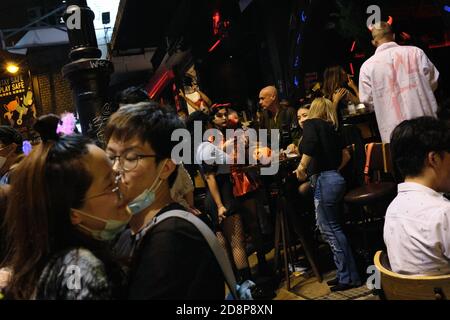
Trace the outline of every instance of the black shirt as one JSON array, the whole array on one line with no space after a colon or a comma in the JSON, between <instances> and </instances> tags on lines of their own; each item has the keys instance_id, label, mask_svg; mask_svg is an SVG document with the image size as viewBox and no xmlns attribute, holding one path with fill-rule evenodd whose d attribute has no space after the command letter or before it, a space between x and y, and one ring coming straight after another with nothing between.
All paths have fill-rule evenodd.
<instances>
[{"instance_id":1,"label":"black shirt","mask_svg":"<svg viewBox=\"0 0 450 320\"><path fill-rule=\"evenodd\" d=\"M292 137L292 127L296 127L297 121L297 114L294 108L290 107L281 107L280 105L280 109L277 117L275 121L275 115L268 110L263 111L261 120L260 129L268 129L268 142L270 146L271 139L271 134L270 130L275 129L280 130L280 148L285 149L288 145L292 143L294 138L296 137Z\"/></svg>"},{"instance_id":2,"label":"black shirt","mask_svg":"<svg viewBox=\"0 0 450 320\"><path fill-rule=\"evenodd\" d=\"M123 255L127 248L132 253L133 242L139 242L133 255L130 273L129 293L128 298L140 300L155 299L166 299L189 300L207 299L224 300L224 277L220 267L207 242L197 228L187 221L174 217L161 222L144 234L139 233L133 236L128 228L122 235L116 247ZM181 205L173 203L160 211L156 216L171 210L185 210Z\"/></svg>"},{"instance_id":3,"label":"black shirt","mask_svg":"<svg viewBox=\"0 0 450 320\"><path fill-rule=\"evenodd\" d=\"M310 174L317 174L325 171L336 170L339 168L342 160L342 151L345 147L340 136L333 126L333 125L321 119L308 119L304 123L303 137L300 146L300 152L313 158L312 162L308 169Z\"/></svg>"}]
</instances>

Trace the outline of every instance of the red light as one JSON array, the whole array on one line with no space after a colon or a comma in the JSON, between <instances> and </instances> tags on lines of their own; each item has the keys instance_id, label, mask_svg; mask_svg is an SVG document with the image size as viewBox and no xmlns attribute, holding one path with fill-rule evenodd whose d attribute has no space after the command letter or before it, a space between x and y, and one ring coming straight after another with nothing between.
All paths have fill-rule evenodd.
<instances>
[{"instance_id":1,"label":"red light","mask_svg":"<svg viewBox=\"0 0 450 320\"><path fill-rule=\"evenodd\" d=\"M219 12L215 12L213 16L213 20L216 24L217 23L220 21L220 14Z\"/></svg>"},{"instance_id":2,"label":"red light","mask_svg":"<svg viewBox=\"0 0 450 320\"><path fill-rule=\"evenodd\" d=\"M392 26L393 22L393 20L392 16L389 16L389 18L387 22L388 24Z\"/></svg>"},{"instance_id":3,"label":"red light","mask_svg":"<svg viewBox=\"0 0 450 320\"><path fill-rule=\"evenodd\" d=\"M355 48L356 45L356 41L353 41L353 42L350 52L353 52Z\"/></svg>"},{"instance_id":4,"label":"red light","mask_svg":"<svg viewBox=\"0 0 450 320\"><path fill-rule=\"evenodd\" d=\"M449 47L450 45L450 41L445 41L445 42L438 44L433 45L429 45L429 48L432 49L440 48Z\"/></svg>"},{"instance_id":5,"label":"red light","mask_svg":"<svg viewBox=\"0 0 450 320\"><path fill-rule=\"evenodd\" d=\"M387 23L392 26L393 22L393 17L391 16L389 16ZM370 25L368 28L370 32L372 32L374 27L374 25Z\"/></svg>"},{"instance_id":6,"label":"red light","mask_svg":"<svg viewBox=\"0 0 450 320\"><path fill-rule=\"evenodd\" d=\"M208 50L208 52L212 52L221 42L221 39L217 40L215 44Z\"/></svg>"},{"instance_id":7,"label":"red light","mask_svg":"<svg viewBox=\"0 0 450 320\"><path fill-rule=\"evenodd\" d=\"M353 63L350 63L350 68L352 76L353 75L355 74L354 70Z\"/></svg>"},{"instance_id":8,"label":"red light","mask_svg":"<svg viewBox=\"0 0 450 320\"><path fill-rule=\"evenodd\" d=\"M165 72L163 75L157 82L149 94L149 96L152 100L153 99L159 89L165 81L168 76L168 72Z\"/></svg>"},{"instance_id":9,"label":"red light","mask_svg":"<svg viewBox=\"0 0 450 320\"><path fill-rule=\"evenodd\" d=\"M166 82L174 77L174 74L172 70L169 70L164 72L152 88L148 94L151 100L152 99L164 88L164 86L168 83Z\"/></svg>"},{"instance_id":10,"label":"red light","mask_svg":"<svg viewBox=\"0 0 450 320\"><path fill-rule=\"evenodd\" d=\"M409 34L405 32L401 32L400 34L404 40L409 40L411 39L411 35L409 35Z\"/></svg>"},{"instance_id":11,"label":"red light","mask_svg":"<svg viewBox=\"0 0 450 320\"><path fill-rule=\"evenodd\" d=\"M219 33L219 27L221 19L220 14L219 12L215 12L213 15L212 19L213 21L213 34L216 35Z\"/></svg>"}]
</instances>

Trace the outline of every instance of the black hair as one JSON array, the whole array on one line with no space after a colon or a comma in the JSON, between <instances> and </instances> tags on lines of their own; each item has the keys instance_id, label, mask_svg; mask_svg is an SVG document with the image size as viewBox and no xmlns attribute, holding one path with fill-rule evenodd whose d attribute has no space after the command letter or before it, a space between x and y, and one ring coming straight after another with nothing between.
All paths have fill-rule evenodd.
<instances>
[{"instance_id":1,"label":"black hair","mask_svg":"<svg viewBox=\"0 0 450 320\"><path fill-rule=\"evenodd\" d=\"M0 142L5 145L10 145L14 143L17 145L16 152L17 153L21 153L22 147L23 139L21 135L18 131L11 127L9 126L4 125L0 126Z\"/></svg>"},{"instance_id":2,"label":"black hair","mask_svg":"<svg viewBox=\"0 0 450 320\"><path fill-rule=\"evenodd\" d=\"M225 109L227 111L227 115L229 110L230 104L215 104L211 106L209 116L209 122L213 124L216 114L221 110Z\"/></svg>"},{"instance_id":3,"label":"black hair","mask_svg":"<svg viewBox=\"0 0 450 320\"><path fill-rule=\"evenodd\" d=\"M40 117L34 125L33 128L36 132L38 132L42 140L42 141L46 142L48 140L56 140L58 139L57 128L58 124L61 122L61 118L58 116L54 114L48 114Z\"/></svg>"},{"instance_id":4,"label":"black hair","mask_svg":"<svg viewBox=\"0 0 450 320\"><path fill-rule=\"evenodd\" d=\"M445 100L440 104L440 108L438 110L438 118L446 121L450 121L450 98L449 98Z\"/></svg>"},{"instance_id":5,"label":"black hair","mask_svg":"<svg viewBox=\"0 0 450 320\"><path fill-rule=\"evenodd\" d=\"M429 117L421 117L410 120L405 120L396 127L391 135L391 141L390 145L393 162L395 166L403 177L410 176L412 177L420 175L424 168L425 160L429 152L436 152L441 154L445 151L450 153L450 125L444 121Z\"/></svg>"},{"instance_id":6,"label":"black hair","mask_svg":"<svg viewBox=\"0 0 450 320\"><path fill-rule=\"evenodd\" d=\"M189 115L186 121L186 127L189 132L192 133L194 132L194 126L195 122L201 122L202 126L202 132L204 132L208 126L209 122L209 116L203 112L199 111L195 111Z\"/></svg>"},{"instance_id":7,"label":"black hair","mask_svg":"<svg viewBox=\"0 0 450 320\"><path fill-rule=\"evenodd\" d=\"M309 103L301 105L300 106L298 109L298 110L301 109L305 109L309 110L311 108L311 104Z\"/></svg>"},{"instance_id":8,"label":"black hair","mask_svg":"<svg viewBox=\"0 0 450 320\"><path fill-rule=\"evenodd\" d=\"M124 106L111 116L106 127L105 132L106 142L113 138L123 141L127 141L136 137L143 143L148 143L155 152L157 164L164 159L171 159L172 149L179 143L176 141L171 141L172 132L177 129L185 128L184 124L175 113L169 111L167 107L161 106L158 102L150 102ZM168 178L169 186L172 186L175 180L177 170Z\"/></svg>"},{"instance_id":9,"label":"black hair","mask_svg":"<svg viewBox=\"0 0 450 320\"><path fill-rule=\"evenodd\" d=\"M132 104L136 104L142 102L149 102L150 100L147 93L144 89L138 87L132 86L131 86L117 93L115 99L116 104L116 108L114 109L118 109L120 104L126 104L124 105ZM115 111L117 110L112 110Z\"/></svg>"}]
</instances>

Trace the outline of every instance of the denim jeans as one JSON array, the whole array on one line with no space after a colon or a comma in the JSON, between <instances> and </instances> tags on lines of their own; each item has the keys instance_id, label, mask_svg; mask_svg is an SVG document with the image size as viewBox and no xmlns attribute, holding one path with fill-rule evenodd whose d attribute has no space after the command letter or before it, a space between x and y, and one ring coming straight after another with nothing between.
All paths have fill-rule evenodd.
<instances>
[{"instance_id":1,"label":"denim jeans","mask_svg":"<svg viewBox=\"0 0 450 320\"><path fill-rule=\"evenodd\" d=\"M327 241L331 248L337 269L337 276L339 283L343 284L360 285L361 281L358 273L351 249L339 221L340 203L344 195L346 187L344 178L336 171L325 171L312 178L312 185L314 188L314 199L316 210L316 217L317 225L325 241Z\"/></svg>"}]
</instances>

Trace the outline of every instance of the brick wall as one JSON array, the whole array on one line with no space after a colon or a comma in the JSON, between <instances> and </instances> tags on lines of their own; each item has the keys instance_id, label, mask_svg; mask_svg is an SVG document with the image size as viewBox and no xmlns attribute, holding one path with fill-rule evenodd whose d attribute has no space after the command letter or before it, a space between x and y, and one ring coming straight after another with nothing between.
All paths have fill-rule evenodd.
<instances>
[{"instance_id":1,"label":"brick wall","mask_svg":"<svg viewBox=\"0 0 450 320\"><path fill-rule=\"evenodd\" d=\"M50 113L59 114L66 112L70 112L74 111L73 105L72 92L70 88L70 83L62 77L61 69L68 61L69 45L61 45L63 46L45 47L39 47L39 50L32 48L29 51L27 57L33 77L33 83L39 116Z\"/></svg>"},{"instance_id":2,"label":"brick wall","mask_svg":"<svg viewBox=\"0 0 450 320\"><path fill-rule=\"evenodd\" d=\"M65 112L71 112L75 111L73 101L72 95L72 91L70 87L70 84L68 80L63 78L61 71L57 73L53 74L54 90L55 90L56 110L58 114Z\"/></svg>"},{"instance_id":3,"label":"brick wall","mask_svg":"<svg viewBox=\"0 0 450 320\"><path fill-rule=\"evenodd\" d=\"M38 110L39 115L42 115L50 113L59 114L66 112L72 112L74 111L72 95L69 82L62 77L61 73L57 72L52 72L43 74L35 76L37 81L34 81L34 85L39 87L34 89L37 100Z\"/></svg>"}]
</instances>

